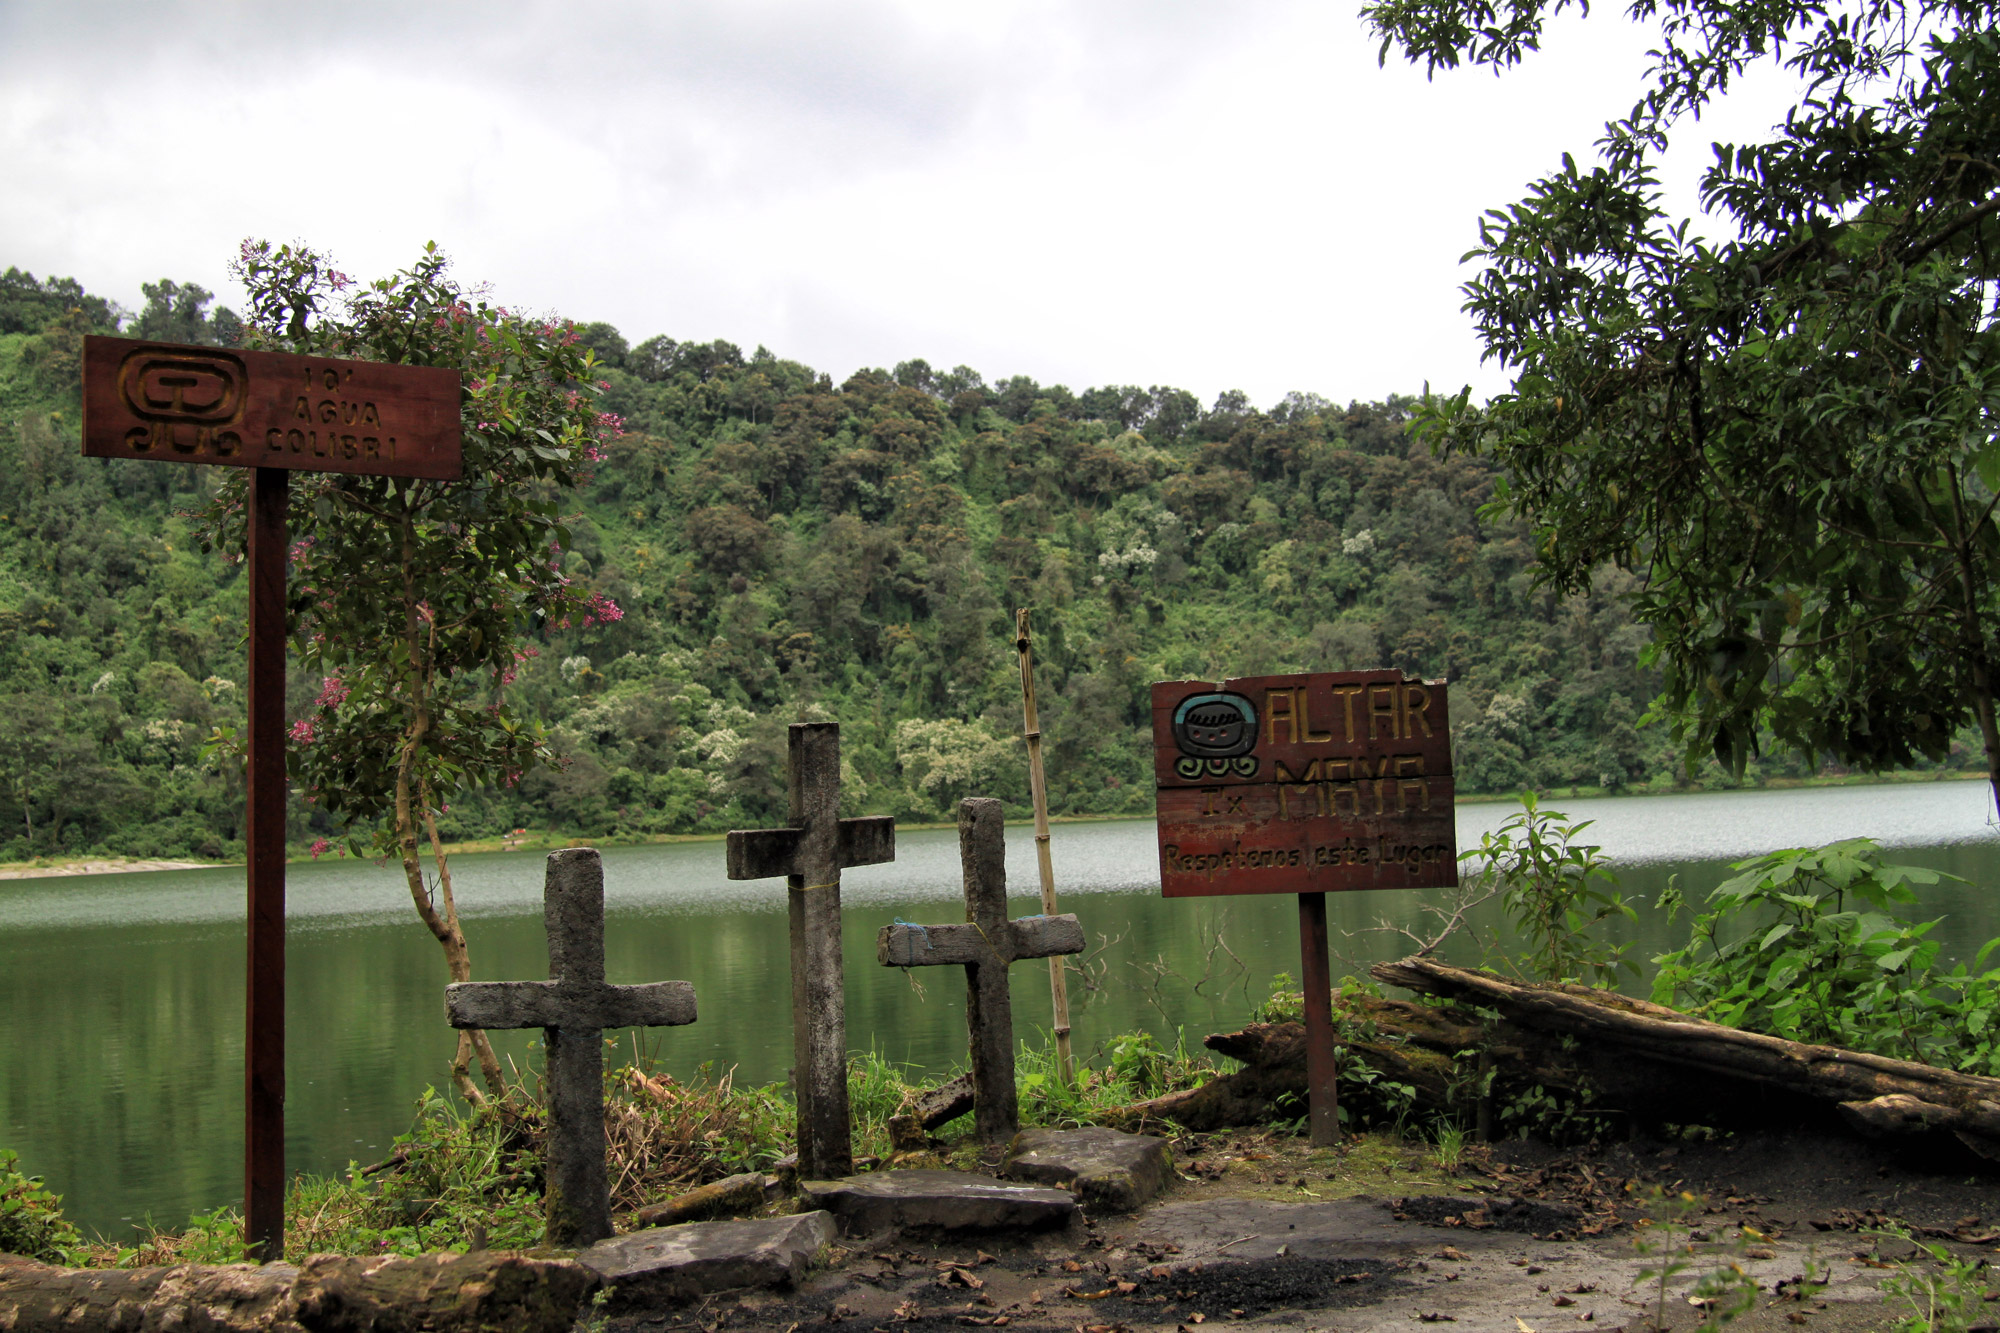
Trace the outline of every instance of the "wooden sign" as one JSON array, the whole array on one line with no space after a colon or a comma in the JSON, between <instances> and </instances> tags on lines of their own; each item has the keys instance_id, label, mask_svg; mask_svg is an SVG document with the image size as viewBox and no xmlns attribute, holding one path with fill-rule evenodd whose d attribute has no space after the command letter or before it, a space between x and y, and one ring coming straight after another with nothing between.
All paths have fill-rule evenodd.
<instances>
[{"instance_id":1,"label":"wooden sign","mask_svg":"<svg viewBox=\"0 0 2000 1333\"><path fill-rule=\"evenodd\" d=\"M288 786L285 750L287 533L290 470L454 480L462 475L458 370L87 336L83 364L84 456L254 468L247 490L248 673L245 849L247 913L244 1236L256 1258L269 1262L283 1255L285 1192L285 841Z\"/></svg>"},{"instance_id":2,"label":"wooden sign","mask_svg":"<svg viewBox=\"0 0 2000 1333\"><path fill-rule=\"evenodd\" d=\"M1223 682L1165 682L1152 685L1159 844L1163 893L1168 897L1454 886L1458 883L1446 684L1407 679L1395 670L1252 677Z\"/></svg>"},{"instance_id":3,"label":"wooden sign","mask_svg":"<svg viewBox=\"0 0 2000 1333\"><path fill-rule=\"evenodd\" d=\"M453 480L461 476L460 377L458 370L92 336L85 339L83 452L86 456Z\"/></svg>"}]
</instances>

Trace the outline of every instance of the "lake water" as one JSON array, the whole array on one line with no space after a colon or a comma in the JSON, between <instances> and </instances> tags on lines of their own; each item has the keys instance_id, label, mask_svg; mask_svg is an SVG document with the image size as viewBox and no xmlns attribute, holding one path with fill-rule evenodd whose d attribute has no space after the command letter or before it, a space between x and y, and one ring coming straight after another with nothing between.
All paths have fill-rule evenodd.
<instances>
[{"instance_id":1,"label":"lake water","mask_svg":"<svg viewBox=\"0 0 2000 1333\"><path fill-rule=\"evenodd\" d=\"M243 871L226 869L0 881L0 1142L64 1196L71 1216L112 1236L149 1216L165 1225L240 1196ZM381 1158L427 1084L443 1082L454 1036L442 1022L442 955L415 918L399 869L325 859L289 870L288 1164L320 1173ZM1289 896L1163 901L1149 821L1057 825L1052 843L1062 910L1078 913L1093 944L1085 976L1072 981L1073 1024L1081 1051L1135 1027L1190 1039L1241 1021L1278 971L1298 972L1297 901ZM1864 834L1899 848L1898 858L1966 878L1930 894L1950 954L2000 933L2000 840L1986 783L1958 782L1557 802L1619 861L1626 889L1649 903L1673 873L1693 897L1718 883L1729 860ZM669 1071L734 1067L743 1081L782 1080L791 1060L783 882L729 882L720 841L606 849L607 965L613 982L689 979L699 992L700 1023L643 1037ZM943 1069L964 1058L963 987L954 969L915 969L914 978L874 962L874 934L884 923L961 920L955 834L942 830L900 834L896 863L848 872L843 885L849 1042L924 1070ZM479 979L530 979L547 975L540 919L542 856L500 853L455 858L454 878ZM1375 892L1333 898L1334 949L1354 968L1407 952L1407 941L1379 926L1422 926L1418 894ZM1049 1019L1045 968L1027 963L1013 970L1019 1036L1040 1042ZM1038 910L1031 830L1010 829L1009 864L1019 915ZM1493 802L1459 807L1459 846L1473 846L1517 807ZM1684 943L1659 914L1644 912L1627 934L1644 957ZM530 1034L495 1034L502 1052L526 1061ZM1474 961L1478 943L1462 938L1446 954ZM1472 926L1491 935L1498 918L1487 914Z\"/></svg>"}]
</instances>

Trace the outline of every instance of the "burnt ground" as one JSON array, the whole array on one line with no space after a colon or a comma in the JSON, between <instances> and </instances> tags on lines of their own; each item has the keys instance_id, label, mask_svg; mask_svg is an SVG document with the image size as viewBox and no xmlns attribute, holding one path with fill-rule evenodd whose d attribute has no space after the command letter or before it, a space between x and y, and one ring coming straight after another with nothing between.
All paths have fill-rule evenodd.
<instances>
[{"instance_id":1,"label":"burnt ground","mask_svg":"<svg viewBox=\"0 0 2000 1333\"><path fill-rule=\"evenodd\" d=\"M1890 1327L1908 1308L1880 1291L1882 1280L1943 1274L1907 1242L1875 1234L1894 1222L1972 1262L2000 1253L2000 1172L1951 1143L1889 1148L1816 1129L1560 1150L1524 1141L1469 1149L1455 1171L1441 1169L1428 1147L1369 1137L1341 1150L1314 1150L1301 1139L1251 1131L1201 1136L1177 1143L1178 1183L1137 1215L1095 1217L1065 1233L843 1242L798 1293L730 1293L606 1324L619 1333L718 1333L722 1331L939 1333L981 1327L1071 1333L1186 1333L1208 1323L1351 1333L1451 1323L1468 1333L1616 1333L1652 1329L1661 1285L1641 1272L1669 1248L1690 1264L1667 1283L1666 1326L1693 1330L1708 1312L1687 1298L1698 1276L1735 1267L1756 1285L1753 1308L1732 1325L1749 1333L1853 1333ZM2000 1304L1981 1305L1984 1280L1973 1285L1969 1325L2000 1325Z\"/></svg>"}]
</instances>

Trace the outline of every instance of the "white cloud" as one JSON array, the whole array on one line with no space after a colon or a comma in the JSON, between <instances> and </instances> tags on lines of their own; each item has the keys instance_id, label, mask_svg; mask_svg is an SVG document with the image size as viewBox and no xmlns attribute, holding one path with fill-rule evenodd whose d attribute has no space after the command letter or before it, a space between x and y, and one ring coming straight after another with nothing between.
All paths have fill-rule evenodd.
<instances>
[{"instance_id":1,"label":"white cloud","mask_svg":"<svg viewBox=\"0 0 2000 1333\"><path fill-rule=\"evenodd\" d=\"M91 289L132 304L140 282L165 275L226 289L225 263L243 235L307 239L362 276L403 265L434 238L505 303L616 323L633 340L655 333L759 343L835 374L912 357L1070 383L1174 383L1207 397L1236 386L1264 404L1297 387L1344 399L1464 384L1501 388L1456 307L1479 211L1511 201L1566 148L1581 153L1639 88L1645 36L1609 16L1561 25L1546 54L1503 78L1465 70L1431 82L1400 62L1381 69L1358 19L1311 4L806 3L294 5L0 3L0 263L77 276ZM1755 131L1778 116L1782 79L1739 96L1726 130ZM1675 155L1677 199L1707 155L1699 142Z\"/></svg>"}]
</instances>

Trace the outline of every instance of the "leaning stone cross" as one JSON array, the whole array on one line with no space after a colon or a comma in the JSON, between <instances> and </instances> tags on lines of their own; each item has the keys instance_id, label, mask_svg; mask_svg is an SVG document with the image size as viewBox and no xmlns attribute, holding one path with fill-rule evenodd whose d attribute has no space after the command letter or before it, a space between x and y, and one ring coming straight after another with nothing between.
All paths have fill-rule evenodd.
<instances>
[{"instance_id":1,"label":"leaning stone cross","mask_svg":"<svg viewBox=\"0 0 2000 1333\"><path fill-rule=\"evenodd\" d=\"M802 1179L836 1178L852 1173L851 1126L847 1086L840 886L841 869L894 860L894 822L891 816L839 819L840 764L838 723L809 723L790 726L788 753L789 827L731 831L726 838L727 875L733 880L787 876L790 935L798 1168Z\"/></svg>"},{"instance_id":2,"label":"leaning stone cross","mask_svg":"<svg viewBox=\"0 0 2000 1333\"><path fill-rule=\"evenodd\" d=\"M548 1131L546 1156L548 1244L566 1248L585 1246L612 1234L606 1169L602 1093L602 1029L685 1025L696 1020L696 996L690 982L671 981L640 985L610 985L604 979L603 879L599 854L593 849L569 849L549 854L545 882L545 922L552 978L546 982L454 983L445 988L449 1023L456 1028L495 1030L540 1027L545 1031Z\"/></svg>"},{"instance_id":3,"label":"leaning stone cross","mask_svg":"<svg viewBox=\"0 0 2000 1333\"><path fill-rule=\"evenodd\" d=\"M981 1142L1004 1142L1019 1130L1008 968L1013 961L1081 953L1086 941L1075 914L1047 915L1008 919L1002 803L993 797L962 800L958 820L967 923L927 926L898 923L883 928L878 936L878 959L885 966L964 965L968 977L967 1011L974 1090L975 1132Z\"/></svg>"}]
</instances>

